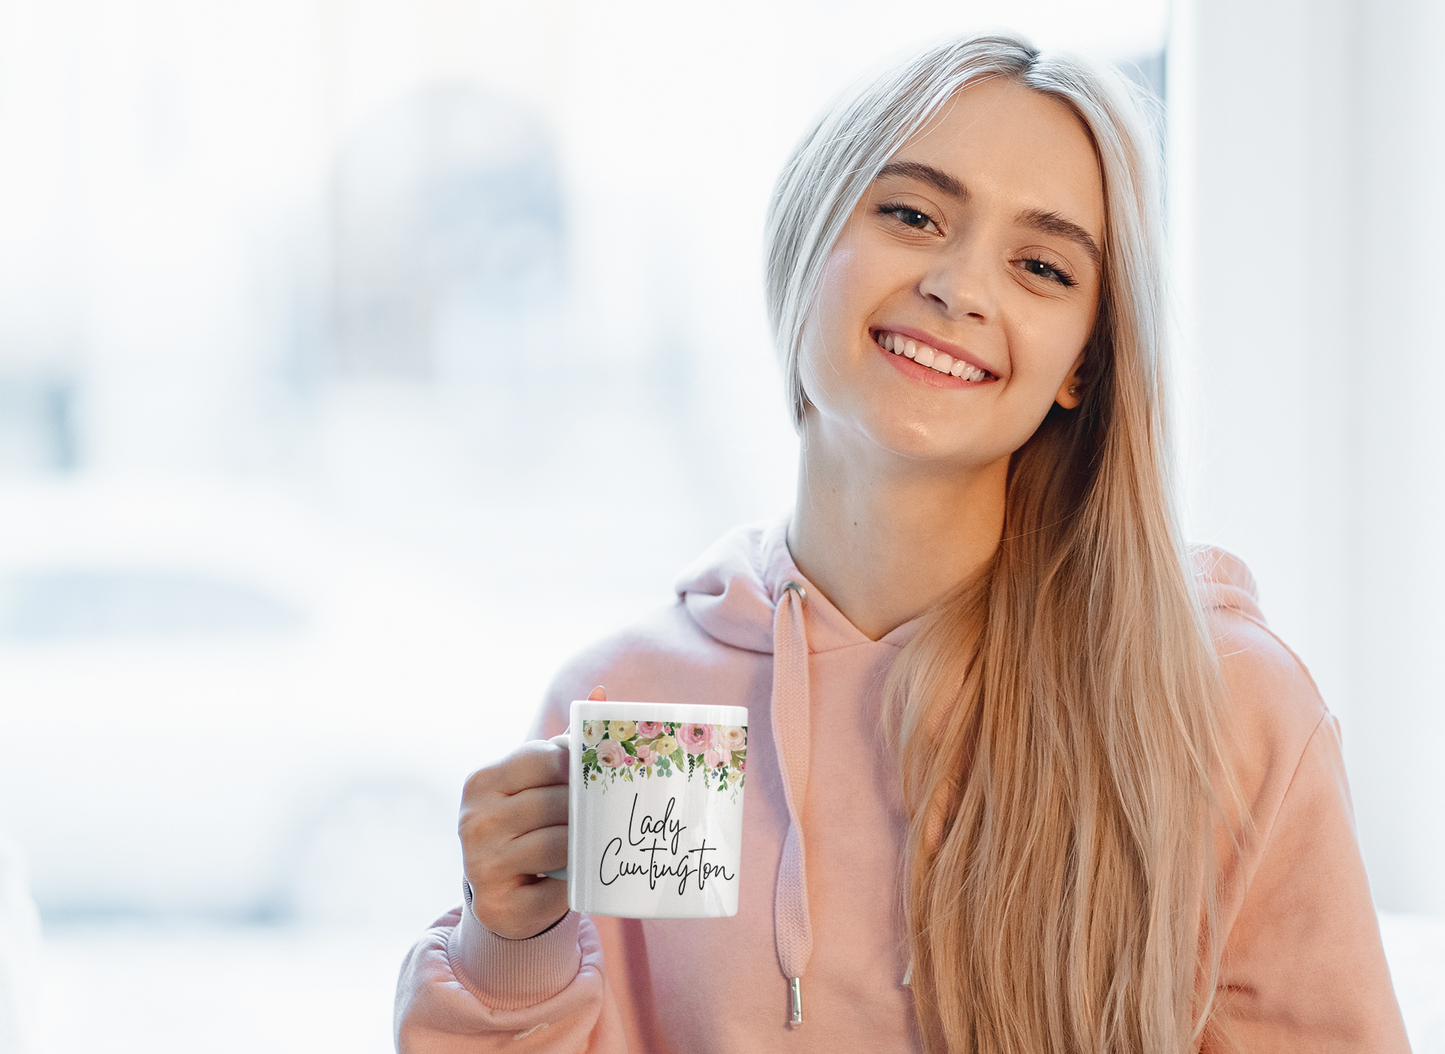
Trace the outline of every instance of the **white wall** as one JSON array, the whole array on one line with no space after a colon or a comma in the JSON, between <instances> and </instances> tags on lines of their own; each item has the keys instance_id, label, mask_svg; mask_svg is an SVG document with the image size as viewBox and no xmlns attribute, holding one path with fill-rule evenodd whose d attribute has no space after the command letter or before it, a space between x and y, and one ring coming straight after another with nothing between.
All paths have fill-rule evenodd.
<instances>
[{"instance_id":1,"label":"white wall","mask_svg":"<svg viewBox=\"0 0 1445 1054\"><path fill-rule=\"evenodd\" d=\"M1445 42L1445 6L1433 0L1177 0L1169 50L1171 220L1176 254L1188 432L1186 466L1193 536L1237 551L1254 569L1270 623L1305 660L1342 725L1361 839L1379 907L1399 911L1445 912L1445 769L1437 758L1445 730L1445 696L1436 671L1445 632L1445 565L1437 541L1445 508L1445 423L1435 407L1445 383L1445 344L1438 321L1442 298L1432 254L1445 235L1440 176L1445 158L1445 104L1430 73Z\"/></svg>"}]
</instances>

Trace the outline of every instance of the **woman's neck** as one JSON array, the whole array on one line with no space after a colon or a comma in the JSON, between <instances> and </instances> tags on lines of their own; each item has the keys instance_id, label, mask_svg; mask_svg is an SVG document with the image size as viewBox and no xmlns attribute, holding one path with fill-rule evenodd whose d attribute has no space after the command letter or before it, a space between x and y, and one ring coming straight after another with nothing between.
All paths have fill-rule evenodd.
<instances>
[{"instance_id":1,"label":"woman's neck","mask_svg":"<svg viewBox=\"0 0 1445 1054\"><path fill-rule=\"evenodd\" d=\"M905 459L882 450L841 450L831 444L809 441L805 435L801 457L796 505L788 535L789 550L800 571L862 632L874 641L924 612L983 567L995 553L1002 533L1007 458L971 471Z\"/></svg>"}]
</instances>

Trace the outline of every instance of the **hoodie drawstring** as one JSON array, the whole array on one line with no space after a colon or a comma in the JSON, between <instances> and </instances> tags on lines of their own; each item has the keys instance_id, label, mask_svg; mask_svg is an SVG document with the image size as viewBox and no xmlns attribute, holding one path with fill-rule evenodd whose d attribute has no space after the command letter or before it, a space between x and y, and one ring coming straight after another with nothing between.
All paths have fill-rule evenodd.
<instances>
[{"instance_id":1,"label":"hoodie drawstring","mask_svg":"<svg viewBox=\"0 0 1445 1054\"><path fill-rule=\"evenodd\" d=\"M772 727L789 819L775 890L775 940L780 967L789 984L791 1007L790 1026L802 1026L801 979L812 953L812 932L808 903L804 847L801 833L800 810L808 783L810 752L809 652L804 620L805 590L797 581L786 581L774 612Z\"/></svg>"}]
</instances>

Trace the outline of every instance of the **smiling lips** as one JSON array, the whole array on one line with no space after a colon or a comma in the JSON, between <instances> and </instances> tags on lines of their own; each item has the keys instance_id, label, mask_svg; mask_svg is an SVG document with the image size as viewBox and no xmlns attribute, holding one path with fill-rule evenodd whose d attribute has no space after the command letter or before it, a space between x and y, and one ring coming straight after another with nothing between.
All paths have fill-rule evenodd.
<instances>
[{"instance_id":1,"label":"smiling lips","mask_svg":"<svg viewBox=\"0 0 1445 1054\"><path fill-rule=\"evenodd\" d=\"M960 359L956 359L946 352L940 352L928 345L889 331L880 331L875 338L880 346L896 355L902 355L939 373L946 374L968 381L981 381L991 378L991 374Z\"/></svg>"}]
</instances>

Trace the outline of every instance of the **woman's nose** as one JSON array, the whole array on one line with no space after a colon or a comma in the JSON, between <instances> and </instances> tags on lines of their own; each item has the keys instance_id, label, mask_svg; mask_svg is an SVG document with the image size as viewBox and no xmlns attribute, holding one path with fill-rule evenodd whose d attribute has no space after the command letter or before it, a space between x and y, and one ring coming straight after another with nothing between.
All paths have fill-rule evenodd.
<instances>
[{"instance_id":1,"label":"woman's nose","mask_svg":"<svg viewBox=\"0 0 1445 1054\"><path fill-rule=\"evenodd\" d=\"M958 243L939 253L921 278L918 289L921 295L933 302L948 318L959 319L970 317L983 322L992 319L996 302L995 276L987 261L988 255L983 246L974 241Z\"/></svg>"}]
</instances>

